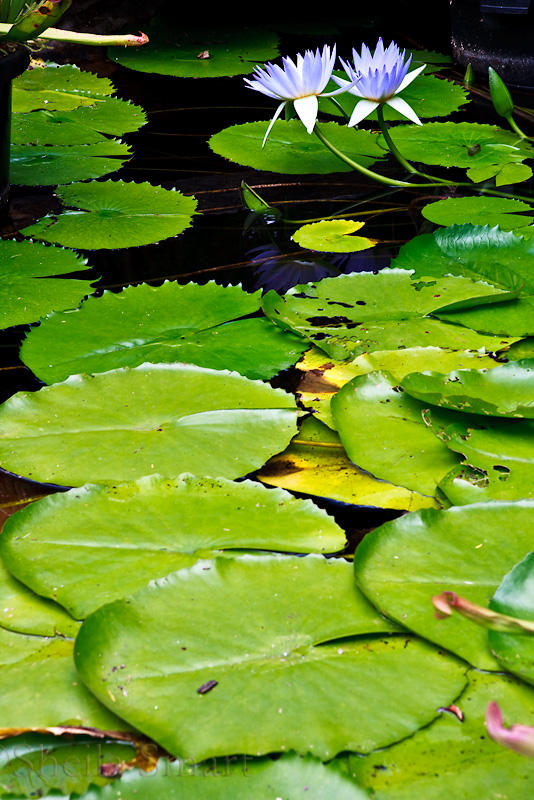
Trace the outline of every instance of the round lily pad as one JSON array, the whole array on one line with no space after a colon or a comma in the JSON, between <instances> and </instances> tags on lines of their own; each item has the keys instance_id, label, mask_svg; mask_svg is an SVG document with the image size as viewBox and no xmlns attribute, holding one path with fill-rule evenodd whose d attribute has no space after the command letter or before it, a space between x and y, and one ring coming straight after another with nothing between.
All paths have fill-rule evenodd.
<instances>
[{"instance_id":1,"label":"round lily pad","mask_svg":"<svg viewBox=\"0 0 534 800\"><path fill-rule=\"evenodd\" d=\"M80 249L108 249L144 245L177 235L189 226L196 207L196 198L183 195L178 190L169 190L146 183L116 181L78 183L58 188L56 193L64 206L70 208L64 213L45 217L20 232L38 239Z\"/></svg>"},{"instance_id":2,"label":"round lily pad","mask_svg":"<svg viewBox=\"0 0 534 800\"><path fill-rule=\"evenodd\" d=\"M269 121L244 123L226 128L211 137L209 141L210 148L217 154L239 164L261 170L291 174L350 172L352 168L331 152L314 136L309 134L299 120L277 120L263 148L262 144ZM378 136L367 131L349 129L346 125L331 122L321 125L321 130L333 144L351 158L367 168L385 154L378 144Z\"/></svg>"},{"instance_id":3,"label":"round lily pad","mask_svg":"<svg viewBox=\"0 0 534 800\"><path fill-rule=\"evenodd\" d=\"M513 212L525 212L534 210L532 206L519 200L493 197L464 197L462 198L449 198L428 204L422 210L423 216L432 222L447 226L455 224L470 223L476 225L498 225L503 230L510 230L528 226L532 223L532 216L523 215Z\"/></svg>"},{"instance_id":4,"label":"round lily pad","mask_svg":"<svg viewBox=\"0 0 534 800\"><path fill-rule=\"evenodd\" d=\"M133 369L125 368L90 376L79 374L37 392L17 393L0 407L0 463L4 469L38 481L74 486L88 482L101 483L128 480L155 473L172 477L184 472L232 478L240 477L259 467L271 456L285 448L296 431L297 412L293 396L262 383L249 380L235 373L204 369L191 365L146 364Z\"/></svg>"},{"instance_id":5,"label":"round lily pad","mask_svg":"<svg viewBox=\"0 0 534 800\"><path fill-rule=\"evenodd\" d=\"M81 676L98 698L173 754L195 760L232 753L260 754L275 751L309 752L325 760L342 750L367 752L407 736L433 719L440 704L453 701L465 684L463 664L424 643L401 636L390 638L365 637L370 633L384 633L392 628L388 620L381 618L354 588L350 564L340 559L325 559L321 556L246 556L205 561L153 583L130 598L104 606L85 620L75 643L75 661Z\"/></svg>"},{"instance_id":6,"label":"round lily pad","mask_svg":"<svg viewBox=\"0 0 534 800\"><path fill-rule=\"evenodd\" d=\"M32 186L66 184L81 180L98 178L118 170L131 155L130 146L112 139L106 139L95 143L66 146L47 146L13 145L11 149L10 176L13 183Z\"/></svg>"}]
</instances>

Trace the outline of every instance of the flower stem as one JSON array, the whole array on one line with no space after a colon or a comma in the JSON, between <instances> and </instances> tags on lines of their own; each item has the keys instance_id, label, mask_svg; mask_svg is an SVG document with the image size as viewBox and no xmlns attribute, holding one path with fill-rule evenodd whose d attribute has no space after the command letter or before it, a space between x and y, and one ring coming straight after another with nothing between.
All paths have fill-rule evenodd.
<instances>
[{"instance_id":1,"label":"flower stem","mask_svg":"<svg viewBox=\"0 0 534 800\"><path fill-rule=\"evenodd\" d=\"M314 133L319 139L331 152L357 171L371 179L386 185L404 188L427 188L434 185L443 187L444 183L440 182L417 184L386 177L364 167L356 162L346 155L327 139L316 124L314 129ZM455 183L447 183L447 185L459 185Z\"/></svg>"},{"instance_id":2,"label":"flower stem","mask_svg":"<svg viewBox=\"0 0 534 800\"><path fill-rule=\"evenodd\" d=\"M35 41L52 40L81 44L101 46L137 46L146 44L149 40L145 33L141 33L138 35L102 35L67 31L51 27L39 34ZM9 42L9 31L13 25L6 23L0 23L0 37L4 38Z\"/></svg>"},{"instance_id":3,"label":"flower stem","mask_svg":"<svg viewBox=\"0 0 534 800\"><path fill-rule=\"evenodd\" d=\"M515 121L511 115L505 119L506 120L514 132L518 134L522 139L528 140L532 140L534 137L529 136L524 133Z\"/></svg>"},{"instance_id":4,"label":"flower stem","mask_svg":"<svg viewBox=\"0 0 534 800\"><path fill-rule=\"evenodd\" d=\"M427 174L418 170L402 155L393 141L386 124L383 113L383 105L378 105L377 112L378 122L387 145L392 154L397 160L408 172L425 178L432 181L447 184L447 181Z\"/></svg>"}]
</instances>

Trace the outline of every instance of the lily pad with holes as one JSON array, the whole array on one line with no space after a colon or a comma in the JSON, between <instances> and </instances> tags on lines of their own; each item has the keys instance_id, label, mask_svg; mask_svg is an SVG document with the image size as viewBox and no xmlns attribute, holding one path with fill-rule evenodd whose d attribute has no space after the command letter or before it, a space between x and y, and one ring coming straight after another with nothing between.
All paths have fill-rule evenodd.
<instances>
[{"instance_id":1,"label":"lily pad with holes","mask_svg":"<svg viewBox=\"0 0 534 800\"><path fill-rule=\"evenodd\" d=\"M61 214L45 217L35 224L23 229L22 233L42 240L80 249L108 249L137 246L155 242L177 235L189 226L196 208L196 198L183 195L178 190L169 190L146 183L117 181L79 183L59 188L56 193L63 205L71 209Z\"/></svg>"},{"instance_id":2,"label":"lily pad with holes","mask_svg":"<svg viewBox=\"0 0 534 800\"><path fill-rule=\"evenodd\" d=\"M417 115L422 119L446 116L456 111L469 101L468 95L464 88L453 82L427 74L418 76L399 96L409 104ZM335 98L349 117L360 98L346 91ZM320 98L319 107L323 112L337 116L343 115L337 106L329 98ZM406 117L387 105L383 105L384 116L387 121L401 121L406 122ZM333 91L340 86L332 80L325 91ZM345 72L336 70L335 74L347 81L347 76ZM366 118L374 121L377 120L376 110ZM418 66L413 62L412 67Z\"/></svg>"},{"instance_id":3,"label":"lily pad with holes","mask_svg":"<svg viewBox=\"0 0 534 800\"><path fill-rule=\"evenodd\" d=\"M87 269L87 262L71 251L30 242L3 241L0 250L0 326L3 328L35 321L54 310L76 307L92 289L91 281L76 278L60 278L55 276L81 272Z\"/></svg>"},{"instance_id":4,"label":"lily pad with holes","mask_svg":"<svg viewBox=\"0 0 534 800\"><path fill-rule=\"evenodd\" d=\"M497 671L500 667L488 648L487 631L457 614L443 621L435 618L431 598L445 590L454 592L479 605L487 606L503 575L532 550L532 526L534 522L534 500L524 500L517 502L488 502L450 508L444 511L426 510L415 512L383 525L367 535L358 548L354 566L358 586L377 608L425 638L455 653L478 668Z\"/></svg>"},{"instance_id":5,"label":"lily pad with holes","mask_svg":"<svg viewBox=\"0 0 534 800\"><path fill-rule=\"evenodd\" d=\"M92 72L84 71L73 65L56 65L50 64L45 67L27 70L13 82L13 112L27 112L42 109L50 111L59 110L69 111L82 106L92 106L101 102L115 91L112 82L107 78L99 77Z\"/></svg>"},{"instance_id":6,"label":"lily pad with holes","mask_svg":"<svg viewBox=\"0 0 534 800\"><path fill-rule=\"evenodd\" d=\"M98 178L118 170L132 154L129 146L113 139L107 139L90 144L63 146L51 146L13 145L11 149L10 176L13 183L32 186L65 184L81 180Z\"/></svg>"},{"instance_id":7,"label":"lily pad with holes","mask_svg":"<svg viewBox=\"0 0 534 800\"><path fill-rule=\"evenodd\" d=\"M534 603L532 589L534 578L534 553L530 552L506 574L491 600L490 607L493 611L510 616L534 622ZM520 634L489 630L488 634L489 646L503 668L531 684L534 684L534 636L530 634Z\"/></svg>"},{"instance_id":8,"label":"lily pad with holes","mask_svg":"<svg viewBox=\"0 0 534 800\"><path fill-rule=\"evenodd\" d=\"M277 120L263 148L262 144L269 121L247 123L231 126L213 135L209 141L209 146L215 153L228 159L233 162L265 171L292 174L350 172L352 168L326 148L315 136L309 134L299 120ZM368 167L385 154L378 144L378 136L367 131L349 129L346 125L331 122L321 125L321 130L333 144L349 157Z\"/></svg>"},{"instance_id":9,"label":"lily pad with holes","mask_svg":"<svg viewBox=\"0 0 534 800\"><path fill-rule=\"evenodd\" d=\"M351 235L363 227L365 223L347 220L323 220L323 221L302 226L293 234L292 239L302 247L312 250L341 253L354 252L368 249L376 245L378 241L365 237Z\"/></svg>"},{"instance_id":10,"label":"lily pad with holes","mask_svg":"<svg viewBox=\"0 0 534 800\"><path fill-rule=\"evenodd\" d=\"M107 730L129 730L129 726L110 712L99 703L79 678L73 663L73 642L69 639L28 636L0 629L0 727L4 729L20 729L53 727L61 725L92 727Z\"/></svg>"},{"instance_id":11,"label":"lily pad with holes","mask_svg":"<svg viewBox=\"0 0 534 800\"><path fill-rule=\"evenodd\" d=\"M533 207L522 201L495 197L464 197L462 198L449 198L428 204L422 209L423 216L432 222L445 226L469 223L476 225L497 225L503 230L507 231L531 225L533 216L524 215L515 212L523 212L534 211Z\"/></svg>"},{"instance_id":12,"label":"lily pad with holes","mask_svg":"<svg viewBox=\"0 0 534 800\"><path fill-rule=\"evenodd\" d=\"M273 457L258 473L258 478L266 484L354 505L413 511L420 508L437 507L436 501L432 498L374 478L368 473L355 467L349 460L338 435L315 418L307 418L303 423L298 434L284 453Z\"/></svg>"},{"instance_id":13,"label":"lily pad with holes","mask_svg":"<svg viewBox=\"0 0 534 800\"><path fill-rule=\"evenodd\" d=\"M302 339L289 333L282 332L264 318L239 319L257 311L260 303L260 291L249 295L238 286L222 287L213 281L201 286L193 283L185 285L167 282L156 288L143 284L125 289L119 294L104 292L102 297L83 304L78 313L52 314L28 334L21 351L21 358L41 380L47 383L61 382L71 374L102 372L120 367L134 367L148 361L155 363L187 362L210 368L235 370L253 379L265 379L290 366L299 358L306 346Z\"/></svg>"},{"instance_id":14,"label":"lily pad with holes","mask_svg":"<svg viewBox=\"0 0 534 800\"><path fill-rule=\"evenodd\" d=\"M159 760L152 772L134 770L125 772L120 781L114 781L99 792L97 797L83 797L79 800L139 800L140 794L144 800L189 800L223 800L230 797L234 800L272 800L277 797L294 799L304 795L307 800L324 800L327 796L339 800L367 800L368 795L351 780L334 769L310 757L304 758L291 754L274 760L270 758L255 759L248 757L228 759L220 764L211 761L201 765L194 765L182 760Z\"/></svg>"},{"instance_id":15,"label":"lily pad with holes","mask_svg":"<svg viewBox=\"0 0 534 800\"><path fill-rule=\"evenodd\" d=\"M440 487L453 502L473 502L486 499L519 500L524 497L532 497L534 493L534 422L527 420L500 419L458 414L451 418L450 413L443 416L442 410L436 409L429 412L427 419L442 442L450 449L459 454L468 473L454 472L445 478Z\"/></svg>"},{"instance_id":16,"label":"lily pad with holes","mask_svg":"<svg viewBox=\"0 0 534 800\"><path fill-rule=\"evenodd\" d=\"M263 309L267 316L276 324L309 339L334 358L347 358L348 354L344 339L356 338L356 348L363 338L372 338L376 350L394 349L400 346L423 346L428 343L458 349L473 349L467 337L452 330L450 339L445 335L428 338L431 322L425 318L444 309L456 309L503 301L514 295L484 282L477 282L469 278L451 277L415 281L411 272L397 269L384 269L379 274L363 273L344 275L294 287L282 297L271 290L263 297ZM434 327L444 328L437 322ZM403 329L400 337L398 328Z\"/></svg>"},{"instance_id":17,"label":"lily pad with holes","mask_svg":"<svg viewBox=\"0 0 534 800\"><path fill-rule=\"evenodd\" d=\"M81 677L102 701L173 754L195 760L236 752L256 754L290 750L327 760L342 750L367 752L409 735L435 718L437 705L452 701L465 685L463 664L424 643L401 636L368 638L365 634L391 631L390 621L380 617L355 589L350 565L342 560L311 556L246 556L205 561L148 586L129 599L105 605L85 620L75 643L75 659ZM120 691L128 679L127 695ZM212 613L215 596L217 614ZM168 607L176 609L169 618Z\"/></svg>"},{"instance_id":18,"label":"lily pad with holes","mask_svg":"<svg viewBox=\"0 0 534 800\"><path fill-rule=\"evenodd\" d=\"M442 709L440 717L427 728L418 732L412 737L380 753L361 758L350 755L346 763L348 774L377 800L413 800L418 797L427 800L473 800L478 797L487 800L513 800L522 796L534 779L534 761L496 743L488 735L484 721L486 709L490 701L498 702L508 723L534 724L534 693L531 688L509 676L485 674L470 670L468 674L469 684L463 695L456 702L458 711Z\"/></svg>"},{"instance_id":19,"label":"lily pad with holes","mask_svg":"<svg viewBox=\"0 0 534 800\"><path fill-rule=\"evenodd\" d=\"M251 381L235 373L205 369L192 365L146 364L133 369L125 368L90 376L77 375L39 391L17 393L0 407L0 464L4 469L40 481L76 487L86 482L103 483L134 479L154 473L172 477L186 471L229 478L240 477L259 467L270 457L285 448L296 431L297 410L293 396L257 381Z\"/></svg>"},{"instance_id":20,"label":"lily pad with holes","mask_svg":"<svg viewBox=\"0 0 534 800\"><path fill-rule=\"evenodd\" d=\"M182 26L176 27L163 20L154 23L146 29L151 42L143 48L109 48L108 52L111 58L122 65L137 71L182 77L201 78L241 75L252 72L256 64L278 56L278 36L271 31L250 26L245 23L237 28L227 28L223 26L211 29L184 30Z\"/></svg>"},{"instance_id":21,"label":"lily pad with holes","mask_svg":"<svg viewBox=\"0 0 534 800\"><path fill-rule=\"evenodd\" d=\"M463 224L436 230L433 234L425 234L417 236L402 246L396 259L392 262L392 266L402 269L413 269L416 277L444 276L448 274L468 276L477 279L487 280L496 285L512 290L520 289L521 296L534 294L534 243L528 239L523 238L521 232L503 231L498 226Z\"/></svg>"},{"instance_id":22,"label":"lily pad with holes","mask_svg":"<svg viewBox=\"0 0 534 800\"><path fill-rule=\"evenodd\" d=\"M426 408L424 404L406 394L388 373L377 371L352 379L331 400L331 409L336 429L351 461L360 468L368 471L375 477L399 485L428 496L435 495L438 484L458 462L457 456L447 448L425 423Z\"/></svg>"},{"instance_id":23,"label":"lily pad with holes","mask_svg":"<svg viewBox=\"0 0 534 800\"><path fill-rule=\"evenodd\" d=\"M521 417L534 418L534 360L525 359L521 361L514 361L489 369L456 369L446 374L434 371L416 372L407 375L401 381L402 388L410 395L426 403L475 414L516 418Z\"/></svg>"},{"instance_id":24,"label":"lily pad with holes","mask_svg":"<svg viewBox=\"0 0 534 800\"><path fill-rule=\"evenodd\" d=\"M40 595L56 600L76 618L83 618L105 603L135 592L150 581L195 563L204 553L215 550L257 549L302 552L335 552L344 548L346 542L342 531L328 515L308 501L298 500L282 490L269 491L260 485L249 481L238 483L221 479L201 479L187 474L173 480L152 477L111 487L87 486L45 498L17 513L6 522L0 542L4 560L11 572Z\"/></svg>"},{"instance_id":25,"label":"lily pad with holes","mask_svg":"<svg viewBox=\"0 0 534 800\"><path fill-rule=\"evenodd\" d=\"M470 123L439 122L422 125L404 125L395 127L391 132L392 139L404 157L410 160L426 164L447 167L463 167L468 169L468 176L472 169L491 166L503 167L509 164L521 164L523 160L534 156L534 147L515 133L490 125ZM480 179L476 173L475 178Z\"/></svg>"}]
</instances>

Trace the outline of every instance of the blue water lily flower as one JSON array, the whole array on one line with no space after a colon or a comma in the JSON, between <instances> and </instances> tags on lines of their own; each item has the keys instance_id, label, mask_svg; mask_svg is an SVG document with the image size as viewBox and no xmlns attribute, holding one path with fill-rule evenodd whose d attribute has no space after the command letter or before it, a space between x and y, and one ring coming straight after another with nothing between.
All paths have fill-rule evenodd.
<instances>
[{"instance_id":1,"label":"blue water lily flower","mask_svg":"<svg viewBox=\"0 0 534 800\"><path fill-rule=\"evenodd\" d=\"M353 48L354 66L340 59L349 80L332 76L333 80L348 91L361 99L355 106L348 125L353 126L359 123L380 105L387 104L414 123L422 124L415 112L405 100L398 96L423 70L426 65L421 66L409 73L408 72L412 56L405 60L405 49L401 52L394 41L385 49L380 37L373 55L366 45L362 44L361 55Z\"/></svg>"},{"instance_id":2,"label":"blue water lily flower","mask_svg":"<svg viewBox=\"0 0 534 800\"><path fill-rule=\"evenodd\" d=\"M268 127L261 147L263 147L275 122L288 102L292 102L296 113L305 126L308 133L312 133L317 117L319 96L329 97L346 91L360 80L358 76L333 92L324 93L324 89L330 80L336 57L336 45L332 49L326 44L321 52L318 48L315 52L307 50L304 55L298 54L295 62L289 57L282 58L283 68L269 62L262 67L256 66L253 72L253 79L244 78L249 88L281 101Z\"/></svg>"}]
</instances>

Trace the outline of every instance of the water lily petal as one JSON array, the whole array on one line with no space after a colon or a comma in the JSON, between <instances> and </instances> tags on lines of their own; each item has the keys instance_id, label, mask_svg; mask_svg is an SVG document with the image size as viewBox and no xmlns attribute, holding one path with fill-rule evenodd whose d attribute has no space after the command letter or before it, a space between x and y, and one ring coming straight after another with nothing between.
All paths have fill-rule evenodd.
<instances>
[{"instance_id":1,"label":"water lily petal","mask_svg":"<svg viewBox=\"0 0 534 800\"><path fill-rule=\"evenodd\" d=\"M418 125L422 125L422 123L416 114L408 103L400 97L395 96L385 101L386 103L411 121Z\"/></svg>"},{"instance_id":2,"label":"water lily petal","mask_svg":"<svg viewBox=\"0 0 534 800\"><path fill-rule=\"evenodd\" d=\"M502 713L497 703L493 701L488 704L485 722L489 735L498 743L523 755L534 757L534 728L526 725L513 725L509 728L504 727Z\"/></svg>"},{"instance_id":3,"label":"water lily petal","mask_svg":"<svg viewBox=\"0 0 534 800\"><path fill-rule=\"evenodd\" d=\"M399 93L407 87L425 68L427 64L424 64L406 75L400 84L395 93Z\"/></svg>"},{"instance_id":4,"label":"water lily petal","mask_svg":"<svg viewBox=\"0 0 534 800\"><path fill-rule=\"evenodd\" d=\"M348 126L350 127L359 123L376 109L379 104L377 101L362 99L356 105L349 121Z\"/></svg>"},{"instance_id":5,"label":"water lily petal","mask_svg":"<svg viewBox=\"0 0 534 800\"><path fill-rule=\"evenodd\" d=\"M294 107L297 114L305 126L308 134L312 133L317 118L318 110L318 100L316 95L311 95L295 99L293 102Z\"/></svg>"},{"instance_id":6,"label":"water lily petal","mask_svg":"<svg viewBox=\"0 0 534 800\"><path fill-rule=\"evenodd\" d=\"M270 122L264 137L262 144L262 149L264 148L266 141L271 130L275 122L280 115L286 104L286 100L278 106L273 117Z\"/></svg>"}]
</instances>

